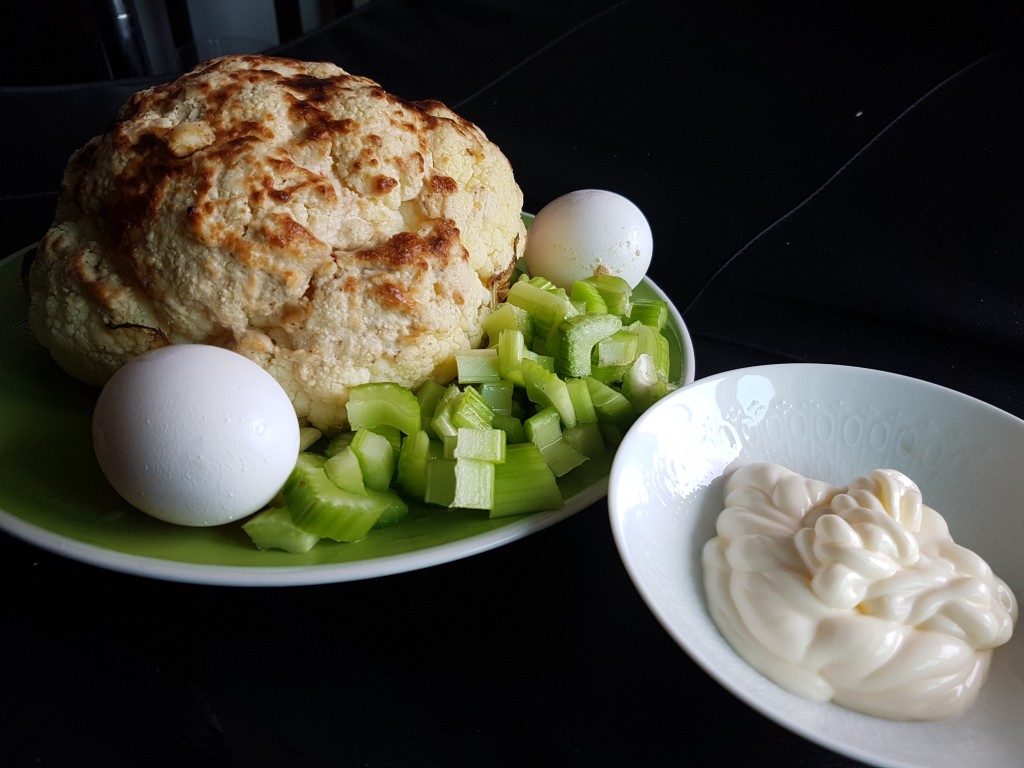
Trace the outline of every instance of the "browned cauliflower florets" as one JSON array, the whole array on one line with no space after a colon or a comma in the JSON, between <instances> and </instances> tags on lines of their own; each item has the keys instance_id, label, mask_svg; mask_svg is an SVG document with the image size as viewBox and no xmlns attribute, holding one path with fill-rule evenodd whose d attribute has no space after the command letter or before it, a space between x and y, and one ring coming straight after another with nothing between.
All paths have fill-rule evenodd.
<instances>
[{"instance_id":1,"label":"browned cauliflower florets","mask_svg":"<svg viewBox=\"0 0 1024 768\"><path fill-rule=\"evenodd\" d=\"M407 102L385 92L378 84L332 65L258 56L229 56L203 64L176 81L135 94L122 108L111 132L92 140L73 155L66 170L54 223L41 242L28 276L30 327L63 369L82 381L100 385L127 360L149 349L172 343L206 342L236 350L266 367L290 394L300 419L328 431L344 426L349 387L369 381L392 381L411 387L451 369L453 354L482 343L482 321L506 290L509 276L525 245L521 193L507 159L480 129L437 102Z\"/></svg>"}]
</instances>

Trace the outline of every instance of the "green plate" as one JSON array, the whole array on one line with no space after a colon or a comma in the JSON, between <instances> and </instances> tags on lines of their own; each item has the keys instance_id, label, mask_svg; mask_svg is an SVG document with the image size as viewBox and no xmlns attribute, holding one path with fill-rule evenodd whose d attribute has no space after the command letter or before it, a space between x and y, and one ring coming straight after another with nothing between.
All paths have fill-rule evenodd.
<instances>
[{"instance_id":1,"label":"green plate","mask_svg":"<svg viewBox=\"0 0 1024 768\"><path fill-rule=\"evenodd\" d=\"M559 480L566 506L559 510L490 521L483 512L439 509L413 511L400 525L375 530L363 540L352 544L321 541L307 555L255 549L238 523L212 528L189 528L163 523L130 507L107 483L96 462L91 445L91 414L98 390L76 382L59 370L29 331L26 320L26 300L19 277L25 249L0 261L0 444L0 529L37 546L100 567L156 578L193 583L233 585L285 585L327 583L382 576L440 564L503 545L554 524L604 498L613 453L584 465ZM694 375L692 343L681 317L672 304L668 329L673 362L672 380L688 384ZM668 297L647 279L634 292L635 297Z\"/></svg>"}]
</instances>

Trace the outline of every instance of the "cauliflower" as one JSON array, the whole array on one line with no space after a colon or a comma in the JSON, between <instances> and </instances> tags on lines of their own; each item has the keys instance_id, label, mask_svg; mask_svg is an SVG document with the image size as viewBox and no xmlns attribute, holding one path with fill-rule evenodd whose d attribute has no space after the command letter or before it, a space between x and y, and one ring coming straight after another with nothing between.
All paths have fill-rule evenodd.
<instances>
[{"instance_id":1,"label":"cauliflower","mask_svg":"<svg viewBox=\"0 0 1024 768\"><path fill-rule=\"evenodd\" d=\"M175 343L206 343L233 349L266 367L289 393L300 420L329 432L345 426L349 387L370 381L393 381L413 388L429 378L450 379L455 354L483 342L483 320L502 297L525 244L521 193L507 159L480 129L436 101L406 102L386 92L375 81L347 73L335 65L259 56L229 56L207 62L173 82L135 93L121 109L111 131L88 142L71 157L65 172L54 222L42 240L27 275L30 328L61 368L82 381L101 386L124 362L152 348Z\"/></svg>"}]
</instances>

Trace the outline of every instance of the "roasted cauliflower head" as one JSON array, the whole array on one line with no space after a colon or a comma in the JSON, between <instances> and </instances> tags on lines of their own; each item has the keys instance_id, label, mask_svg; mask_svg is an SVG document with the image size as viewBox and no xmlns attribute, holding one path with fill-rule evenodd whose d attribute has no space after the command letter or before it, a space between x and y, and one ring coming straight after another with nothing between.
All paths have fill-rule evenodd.
<instances>
[{"instance_id":1,"label":"roasted cauliflower head","mask_svg":"<svg viewBox=\"0 0 1024 768\"><path fill-rule=\"evenodd\" d=\"M27 276L30 328L62 369L82 381L102 385L123 363L149 349L173 343L208 343L233 349L266 367L288 392L302 421L328 431L344 426L349 388L364 382L393 381L413 388L429 378L450 376L454 354L483 342L482 321L503 296L526 237L521 215L523 198L507 159L479 128L436 101L407 102L386 92L375 81L347 73L335 65L249 55L213 59L172 82L137 93L122 107L110 132L89 141L69 159L54 222L40 243Z\"/></svg>"}]
</instances>

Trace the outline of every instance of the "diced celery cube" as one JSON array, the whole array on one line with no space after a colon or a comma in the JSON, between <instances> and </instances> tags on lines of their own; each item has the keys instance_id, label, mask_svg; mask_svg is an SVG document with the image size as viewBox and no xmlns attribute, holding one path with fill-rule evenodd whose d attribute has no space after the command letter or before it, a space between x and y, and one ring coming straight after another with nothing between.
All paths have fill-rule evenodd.
<instances>
[{"instance_id":1,"label":"diced celery cube","mask_svg":"<svg viewBox=\"0 0 1024 768\"><path fill-rule=\"evenodd\" d=\"M295 523L290 510L285 506L268 508L258 513L245 522L242 527L256 546L261 550L272 549L281 549L294 554L308 553L318 541L320 537L303 529Z\"/></svg>"},{"instance_id":2,"label":"diced celery cube","mask_svg":"<svg viewBox=\"0 0 1024 768\"><path fill-rule=\"evenodd\" d=\"M521 280L510 287L506 301L527 311L531 319L535 337L544 338L552 326L560 322L566 317L578 313L565 292L547 290L530 282Z\"/></svg>"},{"instance_id":3,"label":"diced celery cube","mask_svg":"<svg viewBox=\"0 0 1024 768\"><path fill-rule=\"evenodd\" d=\"M404 437L397 464L395 480L396 484L403 492L412 497L421 500L425 497L427 481L427 464L441 455L442 443L431 439L425 429Z\"/></svg>"},{"instance_id":4,"label":"diced celery cube","mask_svg":"<svg viewBox=\"0 0 1024 768\"><path fill-rule=\"evenodd\" d=\"M457 376L460 385L475 384L485 382L495 382L500 380L499 363L497 349L491 348L465 350L456 355Z\"/></svg>"},{"instance_id":5,"label":"diced celery cube","mask_svg":"<svg viewBox=\"0 0 1024 768\"><path fill-rule=\"evenodd\" d=\"M365 493L365 486L362 470L359 459L351 445L346 445L336 453L326 459L323 466L328 478L339 488L356 493Z\"/></svg>"},{"instance_id":6,"label":"diced celery cube","mask_svg":"<svg viewBox=\"0 0 1024 768\"><path fill-rule=\"evenodd\" d=\"M437 402L434 413L430 422L430 430L439 441L448 436L454 436L458 428L453 422L452 413L454 405L462 396L462 392L457 384L450 384Z\"/></svg>"},{"instance_id":7,"label":"diced celery cube","mask_svg":"<svg viewBox=\"0 0 1024 768\"><path fill-rule=\"evenodd\" d=\"M476 388L470 386L463 389L460 396L452 402L451 411L451 420L456 429L460 427L479 428L490 428L494 413L490 406Z\"/></svg>"},{"instance_id":8,"label":"diced celery cube","mask_svg":"<svg viewBox=\"0 0 1024 768\"><path fill-rule=\"evenodd\" d=\"M608 308L603 296L601 294L596 285L583 281L575 281L571 288L570 295L570 299L575 302L582 302L586 313L593 314L607 314Z\"/></svg>"},{"instance_id":9,"label":"diced celery cube","mask_svg":"<svg viewBox=\"0 0 1024 768\"><path fill-rule=\"evenodd\" d=\"M496 414L492 422L492 428L500 429L506 433L506 445L526 442L527 440L522 420L516 416Z\"/></svg>"},{"instance_id":10,"label":"diced celery cube","mask_svg":"<svg viewBox=\"0 0 1024 768\"><path fill-rule=\"evenodd\" d=\"M598 416L599 423L611 423L622 429L626 428L636 419L636 413L630 401L620 392L592 377L586 377L585 380L590 391L595 410Z\"/></svg>"},{"instance_id":11,"label":"diced celery cube","mask_svg":"<svg viewBox=\"0 0 1024 768\"><path fill-rule=\"evenodd\" d=\"M561 477L582 464L589 458L563 438L561 420L555 408L547 407L535 414L523 423L528 438L540 451L550 469L556 477Z\"/></svg>"},{"instance_id":12,"label":"diced celery cube","mask_svg":"<svg viewBox=\"0 0 1024 768\"><path fill-rule=\"evenodd\" d=\"M605 449L605 442L600 428L596 422L578 424L574 427L564 429L562 433L563 438L588 458L595 458L601 455Z\"/></svg>"},{"instance_id":13,"label":"diced celery cube","mask_svg":"<svg viewBox=\"0 0 1024 768\"><path fill-rule=\"evenodd\" d=\"M563 376L572 377L579 377L591 375L591 357L596 344L622 328L622 321L617 315L607 314L586 314L568 318L557 326L559 334L556 362L556 371Z\"/></svg>"},{"instance_id":14,"label":"diced celery cube","mask_svg":"<svg viewBox=\"0 0 1024 768\"><path fill-rule=\"evenodd\" d=\"M299 429L300 435L299 451L307 451L323 436L321 431L315 427L304 426Z\"/></svg>"},{"instance_id":15,"label":"diced celery cube","mask_svg":"<svg viewBox=\"0 0 1024 768\"><path fill-rule=\"evenodd\" d=\"M505 464L495 465L495 502L489 514L492 518L561 508L564 504L556 479L536 445L530 442L508 446Z\"/></svg>"},{"instance_id":16,"label":"diced celery cube","mask_svg":"<svg viewBox=\"0 0 1024 768\"><path fill-rule=\"evenodd\" d=\"M421 428L420 404L413 392L407 388L397 384L388 382L360 384L351 388L347 405L347 410L350 427L353 431L388 424L397 428L405 434L409 434Z\"/></svg>"},{"instance_id":17,"label":"diced celery cube","mask_svg":"<svg viewBox=\"0 0 1024 768\"><path fill-rule=\"evenodd\" d=\"M494 382L482 383L479 388L482 397L488 404L495 415L510 415L514 390L514 383L509 380L504 379Z\"/></svg>"},{"instance_id":18,"label":"diced celery cube","mask_svg":"<svg viewBox=\"0 0 1024 768\"><path fill-rule=\"evenodd\" d=\"M426 484L424 499L426 503L447 507L451 506L455 496L455 487L456 483L455 472L456 461L452 459L446 459L442 457L431 460L427 463Z\"/></svg>"},{"instance_id":19,"label":"diced celery cube","mask_svg":"<svg viewBox=\"0 0 1024 768\"><path fill-rule=\"evenodd\" d=\"M532 332L532 322L527 311L506 301L501 304L484 319L483 326L488 337L489 347L496 346L502 330L518 330L523 334L527 345L531 342Z\"/></svg>"},{"instance_id":20,"label":"diced celery cube","mask_svg":"<svg viewBox=\"0 0 1024 768\"><path fill-rule=\"evenodd\" d=\"M654 298L647 299L634 299L627 322L639 322L660 332L665 327L668 317L668 305L665 300Z\"/></svg>"},{"instance_id":21,"label":"diced celery cube","mask_svg":"<svg viewBox=\"0 0 1024 768\"><path fill-rule=\"evenodd\" d=\"M598 419L589 388L584 379L576 378L569 378L564 380L573 406L574 413L578 424L591 423L596 423Z\"/></svg>"},{"instance_id":22,"label":"diced celery cube","mask_svg":"<svg viewBox=\"0 0 1024 768\"><path fill-rule=\"evenodd\" d=\"M520 367L526 348L525 335L517 329L505 329L499 335L497 348L498 352L499 372L501 379L512 381L515 385L524 386Z\"/></svg>"},{"instance_id":23,"label":"diced celery cube","mask_svg":"<svg viewBox=\"0 0 1024 768\"><path fill-rule=\"evenodd\" d=\"M421 420L421 428L432 434L432 429L430 425L436 411L438 403L444 395L447 388L435 380L429 379L418 387L415 393L420 406Z\"/></svg>"},{"instance_id":24,"label":"diced celery cube","mask_svg":"<svg viewBox=\"0 0 1024 768\"><path fill-rule=\"evenodd\" d=\"M524 358L521 365L527 395L530 400L541 407L553 407L558 413L566 427L576 425L576 416L566 383L553 372L547 370L531 360Z\"/></svg>"},{"instance_id":25,"label":"diced celery cube","mask_svg":"<svg viewBox=\"0 0 1024 768\"><path fill-rule=\"evenodd\" d=\"M595 362L598 367L619 366L628 366L632 364L638 353L639 337L629 329L620 329L600 340L595 347Z\"/></svg>"},{"instance_id":26,"label":"diced celery cube","mask_svg":"<svg viewBox=\"0 0 1024 768\"><path fill-rule=\"evenodd\" d=\"M467 458L482 461L489 461L493 463L500 463L505 460L506 446L506 434L503 430L494 428L482 429L460 428L455 439L453 458L458 460Z\"/></svg>"},{"instance_id":27,"label":"diced celery cube","mask_svg":"<svg viewBox=\"0 0 1024 768\"><path fill-rule=\"evenodd\" d=\"M585 278L584 282L593 284L598 290L604 299L608 309L608 313L623 317L629 317L631 306L632 290L626 280L619 276L607 274L598 274Z\"/></svg>"},{"instance_id":28,"label":"diced celery cube","mask_svg":"<svg viewBox=\"0 0 1024 768\"><path fill-rule=\"evenodd\" d=\"M658 377L653 358L649 353L642 353L637 359L624 377L622 387L622 393L630 402L637 413L641 413L667 393L667 385Z\"/></svg>"},{"instance_id":29,"label":"diced celery cube","mask_svg":"<svg viewBox=\"0 0 1024 768\"><path fill-rule=\"evenodd\" d=\"M385 437L369 429L360 429L355 432L350 448L357 458L362 474L363 483L366 487L381 491L387 490L391 484L396 465L396 457L391 442Z\"/></svg>"},{"instance_id":30,"label":"diced celery cube","mask_svg":"<svg viewBox=\"0 0 1024 768\"><path fill-rule=\"evenodd\" d=\"M455 477L454 495L449 506L458 508L490 510L494 506L495 490L494 484L495 472L495 464L491 462L466 458L455 459L454 473Z\"/></svg>"}]
</instances>

